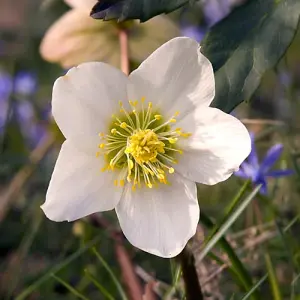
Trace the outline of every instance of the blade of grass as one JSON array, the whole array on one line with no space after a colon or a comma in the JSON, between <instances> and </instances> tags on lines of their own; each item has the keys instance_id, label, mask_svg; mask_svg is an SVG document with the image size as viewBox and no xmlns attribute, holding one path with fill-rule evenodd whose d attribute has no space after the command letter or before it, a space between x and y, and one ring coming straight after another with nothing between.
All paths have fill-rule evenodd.
<instances>
[{"instance_id":1,"label":"blade of grass","mask_svg":"<svg viewBox=\"0 0 300 300\"><path fill-rule=\"evenodd\" d=\"M89 300L88 298L83 295L74 288L69 284L60 278L53 274L51 274L51 278L52 277L65 287L65 288L69 290L70 294L71 293L78 298L82 299L83 300Z\"/></svg>"},{"instance_id":2,"label":"blade of grass","mask_svg":"<svg viewBox=\"0 0 300 300\"><path fill-rule=\"evenodd\" d=\"M229 215L231 215L236 208L241 199L244 195L248 188L251 182L250 180L247 180L243 185L236 195L234 197L227 207L225 209L224 214L224 218L219 222L217 223L220 223L214 226L214 227L207 238L206 237L205 243L209 243L207 242L212 239L213 236L218 230L225 222Z\"/></svg>"},{"instance_id":3,"label":"blade of grass","mask_svg":"<svg viewBox=\"0 0 300 300\"><path fill-rule=\"evenodd\" d=\"M272 299L277 300L282 300L282 295L281 297L280 289L273 265L271 259L271 258L267 251L264 256L265 256L265 260L268 272L270 285L271 285L272 293L274 298Z\"/></svg>"},{"instance_id":4,"label":"blade of grass","mask_svg":"<svg viewBox=\"0 0 300 300\"><path fill-rule=\"evenodd\" d=\"M108 272L116 286L122 299L124 300L128 300L128 299L120 283L109 266L100 254L96 249L94 246L92 249L92 251L95 255L106 270Z\"/></svg>"},{"instance_id":5,"label":"blade of grass","mask_svg":"<svg viewBox=\"0 0 300 300\"><path fill-rule=\"evenodd\" d=\"M86 269L85 271L84 269L85 274L89 279L89 280L93 282L93 283L105 297L109 300L114 300L114 297L108 292L106 288L102 286L92 274Z\"/></svg>"},{"instance_id":6,"label":"blade of grass","mask_svg":"<svg viewBox=\"0 0 300 300\"><path fill-rule=\"evenodd\" d=\"M95 238L89 242L83 247L78 250L73 254L68 257L64 260L48 270L48 271L35 282L20 293L15 299L16 300L23 300L27 297L42 284L46 281L48 280L51 275L52 274L58 272L76 259L100 241L100 235Z\"/></svg>"},{"instance_id":7,"label":"blade of grass","mask_svg":"<svg viewBox=\"0 0 300 300\"><path fill-rule=\"evenodd\" d=\"M215 234L211 240L209 241L201 252L198 259L201 261L212 249L224 235L230 227L236 220L251 202L254 198L260 189L262 185L258 185L253 191L239 206L229 217L226 221L219 229Z\"/></svg>"},{"instance_id":8,"label":"blade of grass","mask_svg":"<svg viewBox=\"0 0 300 300\"><path fill-rule=\"evenodd\" d=\"M296 300L295 294L296 294L295 290L295 286L300 277L300 272L298 275L294 276L294 278L291 284L291 295L290 299L292 300Z\"/></svg>"},{"instance_id":9,"label":"blade of grass","mask_svg":"<svg viewBox=\"0 0 300 300\"><path fill-rule=\"evenodd\" d=\"M252 281L251 277L241 261L238 257L234 250L228 242L225 237L221 237L219 241L220 246L227 255L230 261L231 265L228 269L237 281L240 283L241 287L243 287L244 291L248 291L251 287L252 285ZM202 211L201 214L201 222L208 228L214 228L214 224ZM207 254L213 259L220 265L222 265L226 263L217 256L211 252Z\"/></svg>"},{"instance_id":10,"label":"blade of grass","mask_svg":"<svg viewBox=\"0 0 300 300\"><path fill-rule=\"evenodd\" d=\"M283 246L288 257L289 262L293 269L294 269L295 273L299 273L299 265L298 261L294 258L293 253L293 249L295 249L295 246L292 240L290 235L285 232L281 225L279 221L276 221L276 226L282 241Z\"/></svg>"},{"instance_id":11,"label":"blade of grass","mask_svg":"<svg viewBox=\"0 0 300 300\"><path fill-rule=\"evenodd\" d=\"M233 249L224 237L223 237L228 229L240 215L253 199L258 192L261 186L257 186L253 191L239 206L223 224L217 231L210 241L206 245L200 254L200 260L202 260L211 250L218 242L221 247L227 254L233 268L228 268L241 285L247 292L252 286L252 280L250 275L242 263ZM206 227L211 228L215 228L213 223L202 211L200 220ZM255 299L259 299L259 295L255 292L252 297Z\"/></svg>"},{"instance_id":12,"label":"blade of grass","mask_svg":"<svg viewBox=\"0 0 300 300\"><path fill-rule=\"evenodd\" d=\"M176 292L178 286L179 280L182 274L182 270L180 265L178 264L177 266L173 260L170 260L171 271L172 279L172 285L167 291L163 299L170 299L172 294Z\"/></svg>"},{"instance_id":13,"label":"blade of grass","mask_svg":"<svg viewBox=\"0 0 300 300\"><path fill-rule=\"evenodd\" d=\"M241 300L246 300L250 298L253 294L255 292L256 292L259 287L265 282L268 277L268 274L265 274L249 291L245 294Z\"/></svg>"},{"instance_id":14,"label":"blade of grass","mask_svg":"<svg viewBox=\"0 0 300 300\"><path fill-rule=\"evenodd\" d=\"M40 209L39 210L35 210L33 214L32 213L31 218L32 224L31 222L28 232L24 236L17 251L17 261L16 265L8 268L4 273L10 274L10 278L9 287L6 299L11 299L13 293L20 279L22 266L24 261L37 234L41 224L44 218ZM34 205L36 204L34 201Z\"/></svg>"}]
</instances>

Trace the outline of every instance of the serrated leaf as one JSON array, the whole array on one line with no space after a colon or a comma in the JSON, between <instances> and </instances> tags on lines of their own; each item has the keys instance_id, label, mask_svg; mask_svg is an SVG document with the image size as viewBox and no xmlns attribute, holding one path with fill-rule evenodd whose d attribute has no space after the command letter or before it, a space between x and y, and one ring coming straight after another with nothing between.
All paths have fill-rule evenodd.
<instances>
[{"instance_id":1,"label":"serrated leaf","mask_svg":"<svg viewBox=\"0 0 300 300\"><path fill-rule=\"evenodd\" d=\"M299 21L300 11L300 0L250 0L248 3L235 10L225 19L212 28L201 44L201 51L212 63L214 68L216 80L216 95L212 105L228 113L233 110L235 106L244 101L249 99L259 85L262 77L265 72L276 65L291 43L295 35Z\"/></svg>"},{"instance_id":2,"label":"serrated leaf","mask_svg":"<svg viewBox=\"0 0 300 300\"><path fill-rule=\"evenodd\" d=\"M173 11L190 2L191 3L199 0L98 0L98 3L94 7L91 12L91 16L96 19L102 19L107 20L116 19L120 22L130 19L139 19L144 22L157 15L164 13L168 13Z\"/></svg>"}]
</instances>

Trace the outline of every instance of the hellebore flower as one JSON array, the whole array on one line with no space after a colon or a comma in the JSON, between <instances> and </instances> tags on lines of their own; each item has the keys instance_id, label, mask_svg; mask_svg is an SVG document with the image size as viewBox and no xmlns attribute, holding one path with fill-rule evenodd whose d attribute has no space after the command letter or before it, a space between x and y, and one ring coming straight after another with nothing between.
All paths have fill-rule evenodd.
<instances>
[{"instance_id":1,"label":"hellebore flower","mask_svg":"<svg viewBox=\"0 0 300 300\"><path fill-rule=\"evenodd\" d=\"M267 178L278 178L291 175L293 174L293 171L288 169L284 170L271 170L271 169L281 156L283 149L283 144L276 144L270 148L261 163L259 164L254 138L254 134L251 132L251 152L247 159L242 164L239 170L234 173L237 176L244 179L251 179L252 183L256 185L262 184L260 191L261 194L266 195L268 191L267 188Z\"/></svg>"},{"instance_id":2,"label":"hellebore flower","mask_svg":"<svg viewBox=\"0 0 300 300\"><path fill-rule=\"evenodd\" d=\"M239 120L215 108L208 107L216 94L213 70L210 61L201 54L199 44L191 39L182 37L173 39L159 48L128 76L109 65L98 62L85 63L71 69L67 74L56 81L53 88L52 113L66 140L62 145L42 208L49 219L56 221L72 221L96 212L115 209L122 229L128 240L135 246L143 250L162 257L172 257L180 253L190 238L195 234L199 216L199 208L195 181L210 185L228 179L250 153L251 143L248 131Z\"/></svg>"},{"instance_id":3,"label":"hellebore flower","mask_svg":"<svg viewBox=\"0 0 300 300\"><path fill-rule=\"evenodd\" d=\"M125 26L129 36L129 51L130 59L141 62L155 50L165 42L172 38L180 35L178 28L167 16L158 16L143 24L139 24L138 21L132 21L126 22L121 25L114 21L98 21L91 18L89 14L96 0L65 0L72 8L53 24L46 33L40 47L40 51L43 58L48 61L59 63L66 69L84 62L93 61L103 61L117 67L120 65L120 53L118 36L120 30L119 26Z\"/></svg>"}]
</instances>

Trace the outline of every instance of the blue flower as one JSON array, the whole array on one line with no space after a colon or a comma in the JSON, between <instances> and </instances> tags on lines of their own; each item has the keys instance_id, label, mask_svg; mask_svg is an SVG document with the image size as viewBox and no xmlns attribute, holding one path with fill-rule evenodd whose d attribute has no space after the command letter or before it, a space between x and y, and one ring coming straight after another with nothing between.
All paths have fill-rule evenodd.
<instances>
[{"instance_id":1,"label":"blue flower","mask_svg":"<svg viewBox=\"0 0 300 300\"><path fill-rule=\"evenodd\" d=\"M206 33L206 30L203 28L191 25L187 26L183 26L181 29L181 32L183 36L189 37L199 42L202 40Z\"/></svg>"},{"instance_id":2,"label":"blue flower","mask_svg":"<svg viewBox=\"0 0 300 300\"><path fill-rule=\"evenodd\" d=\"M22 95L26 96L30 96L34 94L37 90L37 79L35 74L30 72L22 71L21 71L17 73L14 80L14 89L16 93Z\"/></svg>"},{"instance_id":3,"label":"blue flower","mask_svg":"<svg viewBox=\"0 0 300 300\"><path fill-rule=\"evenodd\" d=\"M211 1L206 1L203 6L204 15L208 26L210 27L217 23L230 13L231 9L231 2L227 0L209 0Z\"/></svg>"},{"instance_id":4,"label":"blue flower","mask_svg":"<svg viewBox=\"0 0 300 300\"><path fill-rule=\"evenodd\" d=\"M277 178L292 175L293 171L288 169L284 170L271 170L271 169L281 156L283 149L283 144L276 144L270 148L260 164L259 162L255 145L254 138L254 134L250 133L252 143L252 147L251 152L246 160L242 164L237 172L235 172L235 175L244 179L250 179L256 185L262 184L260 191L260 193L266 195L267 193L267 178Z\"/></svg>"},{"instance_id":5,"label":"blue flower","mask_svg":"<svg viewBox=\"0 0 300 300\"><path fill-rule=\"evenodd\" d=\"M10 95L12 91L13 87L13 80L11 76L7 73L3 71L0 70L0 101L5 101Z\"/></svg>"},{"instance_id":6,"label":"blue flower","mask_svg":"<svg viewBox=\"0 0 300 300\"><path fill-rule=\"evenodd\" d=\"M40 124L36 118L34 107L31 102L23 98L19 99L14 99L11 104L9 102L10 96L14 93L20 96L31 96L37 91L37 81L36 77L33 73L21 71L13 78L9 73L0 70L0 134L2 134L6 123L10 121L12 117L16 119L20 125L20 128L23 135L30 146L34 147L46 133L45 127ZM9 110L10 105L10 112Z\"/></svg>"},{"instance_id":7,"label":"blue flower","mask_svg":"<svg viewBox=\"0 0 300 300\"><path fill-rule=\"evenodd\" d=\"M24 136L31 147L35 147L39 142L45 135L46 133L46 129L40 124L36 118L36 115L33 107L30 101L23 100L19 101L15 107L15 113L18 121L21 126L21 130L23 135Z\"/></svg>"}]
</instances>

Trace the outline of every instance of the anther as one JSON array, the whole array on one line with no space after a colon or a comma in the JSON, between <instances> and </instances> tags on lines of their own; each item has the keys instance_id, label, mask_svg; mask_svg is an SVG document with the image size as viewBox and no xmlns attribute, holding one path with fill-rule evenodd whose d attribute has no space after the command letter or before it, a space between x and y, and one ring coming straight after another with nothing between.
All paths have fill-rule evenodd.
<instances>
[{"instance_id":1,"label":"anther","mask_svg":"<svg viewBox=\"0 0 300 300\"><path fill-rule=\"evenodd\" d=\"M171 144L175 144L176 143L178 139L176 138L169 138L168 140Z\"/></svg>"},{"instance_id":2,"label":"anther","mask_svg":"<svg viewBox=\"0 0 300 300\"><path fill-rule=\"evenodd\" d=\"M171 167L170 169L169 167L169 173L172 174L173 174L175 170L173 170L175 169Z\"/></svg>"},{"instance_id":3,"label":"anther","mask_svg":"<svg viewBox=\"0 0 300 300\"><path fill-rule=\"evenodd\" d=\"M127 123L123 122L119 125L119 126L124 129L128 128L127 127Z\"/></svg>"},{"instance_id":4,"label":"anther","mask_svg":"<svg viewBox=\"0 0 300 300\"><path fill-rule=\"evenodd\" d=\"M188 138L189 137L193 134L189 133L182 133L181 131L180 136Z\"/></svg>"}]
</instances>

